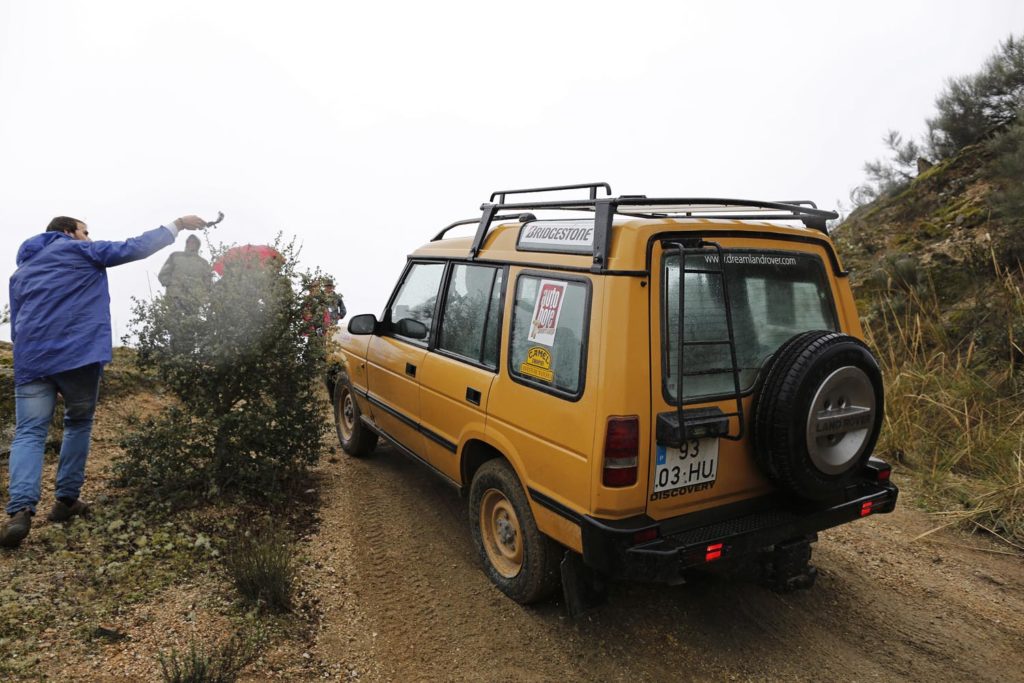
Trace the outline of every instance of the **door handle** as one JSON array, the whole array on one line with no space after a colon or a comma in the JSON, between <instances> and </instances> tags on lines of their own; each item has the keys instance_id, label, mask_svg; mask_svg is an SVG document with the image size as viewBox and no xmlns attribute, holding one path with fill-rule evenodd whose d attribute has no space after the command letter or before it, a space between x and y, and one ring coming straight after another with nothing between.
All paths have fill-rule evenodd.
<instances>
[{"instance_id":1,"label":"door handle","mask_svg":"<svg viewBox=\"0 0 1024 683\"><path fill-rule=\"evenodd\" d=\"M477 390L467 386L466 393L466 400L469 402L479 406L481 401L481 392Z\"/></svg>"},{"instance_id":2,"label":"door handle","mask_svg":"<svg viewBox=\"0 0 1024 683\"><path fill-rule=\"evenodd\" d=\"M415 377L416 375L416 366L410 363L406 363L405 372L408 376Z\"/></svg>"}]
</instances>

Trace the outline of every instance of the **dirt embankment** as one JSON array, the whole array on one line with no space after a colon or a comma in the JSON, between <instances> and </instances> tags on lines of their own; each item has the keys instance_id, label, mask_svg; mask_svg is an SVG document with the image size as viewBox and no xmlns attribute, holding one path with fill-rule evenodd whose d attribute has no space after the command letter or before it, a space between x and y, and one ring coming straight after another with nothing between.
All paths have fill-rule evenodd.
<instances>
[{"instance_id":1,"label":"dirt embankment","mask_svg":"<svg viewBox=\"0 0 1024 683\"><path fill-rule=\"evenodd\" d=\"M782 597L756 586L712 578L676 587L628 584L614 586L607 606L573 622L565 617L559 600L526 609L512 602L491 586L480 569L469 536L464 502L455 491L418 465L383 446L368 460L341 459L325 466L320 531L308 541L313 585L320 586L322 620L314 654L345 678L367 680L552 680L801 680L1024 681L1024 563L1002 546L956 532L940 532L917 542L912 539L934 526L934 519L903 504L893 515L874 517L823 534L814 554L821 575L814 589Z\"/></svg>"}]
</instances>

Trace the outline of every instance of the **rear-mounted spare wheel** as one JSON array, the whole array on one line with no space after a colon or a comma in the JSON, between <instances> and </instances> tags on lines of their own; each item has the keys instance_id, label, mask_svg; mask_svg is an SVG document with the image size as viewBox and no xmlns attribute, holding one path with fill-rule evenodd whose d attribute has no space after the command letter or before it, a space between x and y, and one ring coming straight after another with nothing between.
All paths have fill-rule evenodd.
<instances>
[{"instance_id":1,"label":"rear-mounted spare wheel","mask_svg":"<svg viewBox=\"0 0 1024 683\"><path fill-rule=\"evenodd\" d=\"M812 331L797 335L785 342L773 356L755 401L753 434L756 458L762 468L777 485L802 497L819 500L826 499L849 484L862 470L876 443L883 417L884 399L881 372L877 361L864 342L848 335L827 331Z\"/></svg>"}]
</instances>

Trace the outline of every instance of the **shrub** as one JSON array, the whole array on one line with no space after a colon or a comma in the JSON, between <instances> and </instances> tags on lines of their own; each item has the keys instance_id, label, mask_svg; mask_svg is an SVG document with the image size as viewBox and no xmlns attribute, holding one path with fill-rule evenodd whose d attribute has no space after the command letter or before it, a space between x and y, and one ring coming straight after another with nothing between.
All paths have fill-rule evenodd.
<instances>
[{"instance_id":1,"label":"shrub","mask_svg":"<svg viewBox=\"0 0 1024 683\"><path fill-rule=\"evenodd\" d=\"M854 208L898 192L907 187L916 175L916 163L919 157L928 156L935 160L943 160L954 156L965 147L998 134L1016 121L1024 106L1024 40L1010 35L976 74L950 79L936 100L937 115L926 121L928 132L923 144L904 139L899 132L890 130L883 140L890 153L888 157L867 162L864 166L866 181L850 190L850 199ZM1005 172L1005 178L1018 181L1004 183L1004 192L1013 197L1006 206L1019 208L1022 193L1018 186L1023 161L1014 158ZM1020 144L1007 139L1006 143L1016 151Z\"/></svg>"},{"instance_id":2,"label":"shrub","mask_svg":"<svg viewBox=\"0 0 1024 683\"><path fill-rule=\"evenodd\" d=\"M976 74L948 79L946 87L936 100L937 115L927 121L929 132L929 150L936 158L949 158L961 149L980 140L994 130L1006 126L1015 120L1024 103L1024 40L1010 35Z\"/></svg>"},{"instance_id":3,"label":"shrub","mask_svg":"<svg viewBox=\"0 0 1024 683\"><path fill-rule=\"evenodd\" d=\"M153 370L176 402L159 415L144 422L122 442L127 455L116 466L123 483L145 487L154 494L189 499L234 491L259 500L281 500L290 487L302 481L318 457L326 425L321 389L325 368L325 346L319 337L308 337L302 311L309 305L299 290L295 245L277 243L282 259L263 266L254 261L228 261L223 277L209 289L198 289L186 303L159 295L151 302L136 300L131 328L137 334L138 365Z\"/></svg>"},{"instance_id":4,"label":"shrub","mask_svg":"<svg viewBox=\"0 0 1024 683\"><path fill-rule=\"evenodd\" d=\"M917 143L912 140L905 140L898 131L890 130L883 140L890 153L889 159L878 159L864 163L864 170L867 177L867 181L853 189L850 194L850 200L855 208L886 195L897 192L907 186L913 178L916 170L916 163L921 153Z\"/></svg>"},{"instance_id":5,"label":"shrub","mask_svg":"<svg viewBox=\"0 0 1024 683\"><path fill-rule=\"evenodd\" d=\"M168 653L161 652L158 656L162 679L166 683L231 683L236 680L242 669L254 660L258 651L258 643L254 640L237 634L226 641L208 648L191 640L187 651L179 652L174 648Z\"/></svg>"},{"instance_id":6,"label":"shrub","mask_svg":"<svg viewBox=\"0 0 1024 683\"><path fill-rule=\"evenodd\" d=\"M279 612L291 611L292 596L296 575L296 568L293 549L286 535L270 526L264 526L254 533L238 538L226 558L227 568L240 594L249 601Z\"/></svg>"},{"instance_id":7,"label":"shrub","mask_svg":"<svg viewBox=\"0 0 1024 683\"><path fill-rule=\"evenodd\" d=\"M1024 120L1021 120L987 143L988 147L992 154L991 171L998 187L992 198L992 206L1000 216L1009 219L1018 219L1024 216L1024 185L1021 181L1024 176Z\"/></svg>"}]
</instances>

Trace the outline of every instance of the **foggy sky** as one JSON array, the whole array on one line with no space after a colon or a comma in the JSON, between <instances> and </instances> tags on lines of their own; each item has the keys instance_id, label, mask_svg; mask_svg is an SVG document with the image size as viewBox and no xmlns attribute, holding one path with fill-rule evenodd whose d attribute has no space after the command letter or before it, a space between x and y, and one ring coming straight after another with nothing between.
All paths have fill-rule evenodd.
<instances>
[{"instance_id":1,"label":"foggy sky","mask_svg":"<svg viewBox=\"0 0 1024 683\"><path fill-rule=\"evenodd\" d=\"M678 2L359 3L164 2L0 2L0 275L14 273L16 247L59 214L86 219L94 239L125 239L186 213L228 216L212 237L235 243L267 243L280 230L303 243L302 263L334 273L350 313L380 312L407 255L450 221L474 216L493 189L608 180L616 193L814 200L829 209L861 180L864 161L884 154L881 138L890 127L919 136L946 77L974 72L1008 34L1024 30L1024 3L1016 1L804 3ZM143 261L109 270L116 341L127 329L129 298L159 291L155 275L171 251L185 248L182 236L175 245Z\"/></svg>"}]
</instances>

